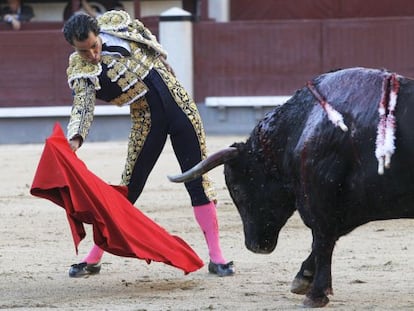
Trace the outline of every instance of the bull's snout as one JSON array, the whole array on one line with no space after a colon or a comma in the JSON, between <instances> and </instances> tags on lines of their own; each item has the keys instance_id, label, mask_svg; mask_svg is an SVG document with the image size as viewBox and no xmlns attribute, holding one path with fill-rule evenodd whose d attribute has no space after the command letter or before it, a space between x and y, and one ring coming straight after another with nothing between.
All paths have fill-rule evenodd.
<instances>
[{"instance_id":1,"label":"bull's snout","mask_svg":"<svg viewBox=\"0 0 414 311\"><path fill-rule=\"evenodd\" d=\"M264 225L263 224L259 225L256 223L245 221L243 223L245 243L246 248L250 251L255 253L262 254L268 254L272 252L276 247L278 239L279 231L274 230L274 226Z\"/></svg>"},{"instance_id":2,"label":"bull's snout","mask_svg":"<svg viewBox=\"0 0 414 311\"><path fill-rule=\"evenodd\" d=\"M260 243L259 243L255 241L250 241L246 240L245 243L246 248L250 251L254 253L261 254L270 254L275 249L276 245L277 244L272 241L266 240Z\"/></svg>"}]
</instances>

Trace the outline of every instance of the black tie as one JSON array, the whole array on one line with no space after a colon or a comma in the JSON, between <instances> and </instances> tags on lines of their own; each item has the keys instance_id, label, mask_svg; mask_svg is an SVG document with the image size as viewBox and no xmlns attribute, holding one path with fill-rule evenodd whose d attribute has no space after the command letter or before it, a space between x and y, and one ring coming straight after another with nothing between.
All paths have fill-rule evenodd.
<instances>
[{"instance_id":1,"label":"black tie","mask_svg":"<svg viewBox=\"0 0 414 311\"><path fill-rule=\"evenodd\" d=\"M116 52L122 55L123 56L130 56L130 54L128 50L120 46L108 46L104 43L102 46L102 51L115 52Z\"/></svg>"}]
</instances>

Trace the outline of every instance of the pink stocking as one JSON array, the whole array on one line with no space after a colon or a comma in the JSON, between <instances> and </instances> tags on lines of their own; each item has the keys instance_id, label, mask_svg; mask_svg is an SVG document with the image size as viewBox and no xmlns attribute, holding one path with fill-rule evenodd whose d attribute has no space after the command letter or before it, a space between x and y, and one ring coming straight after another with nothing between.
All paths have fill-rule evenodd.
<instances>
[{"instance_id":1,"label":"pink stocking","mask_svg":"<svg viewBox=\"0 0 414 311\"><path fill-rule=\"evenodd\" d=\"M222 254L221 247L220 249L219 232L216 211L216 206L212 201L207 204L193 207L195 217L198 223L204 234L209 250L209 254L211 261L217 264L223 264L227 263L225 259Z\"/></svg>"},{"instance_id":2,"label":"pink stocking","mask_svg":"<svg viewBox=\"0 0 414 311\"><path fill-rule=\"evenodd\" d=\"M94 243L94 245L87 255L82 261L83 262L85 262L89 264L93 264L98 263L101 259L103 255L104 251L96 245Z\"/></svg>"}]
</instances>

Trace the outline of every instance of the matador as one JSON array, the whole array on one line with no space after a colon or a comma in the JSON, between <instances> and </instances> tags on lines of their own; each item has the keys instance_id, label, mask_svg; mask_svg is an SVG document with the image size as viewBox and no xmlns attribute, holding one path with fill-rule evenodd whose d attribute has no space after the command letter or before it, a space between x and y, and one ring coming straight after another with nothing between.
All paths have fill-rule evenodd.
<instances>
[{"instance_id":1,"label":"matador","mask_svg":"<svg viewBox=\"0 0 414 311\"><path fill-rule=\"evenodd\" d=\"M160 155L169 135L175 155L182 171L186 171L206 157L206 146L204 129L196 104L177 79L166 60L167 54L154 35L138 19L133 19L124 11L109 11L96 18L83 14L75 14L65 24L63 30L65 38L75 50L70 56L67 72L68 82L73 94L73 104L66 137L75 152L86 139L93 120L96 98L118 106L130 105L131 130L129 135L127 157L121 181L128 189L128 200L134 204L142 192L148 177ZM233 262L225 259L221 251L216 209L216 201L213 186L206 174L198 179L184 184L190 196L195 217L204 235L209 252L208 272L221 276L233 275L235 271ZM99 273L101 269L100 262L104 251L95 244L82 261L70 267L69 276L78 277Z\"/></svg>"}]
</instances>

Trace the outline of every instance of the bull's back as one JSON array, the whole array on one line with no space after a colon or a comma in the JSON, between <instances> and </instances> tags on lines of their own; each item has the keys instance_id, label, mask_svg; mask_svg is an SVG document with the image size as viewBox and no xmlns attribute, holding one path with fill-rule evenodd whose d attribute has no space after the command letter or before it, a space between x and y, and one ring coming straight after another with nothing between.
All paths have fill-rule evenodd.
<instances>
[{"instance_id":1,"label":"bull's back","mask_svg":"<svg viewBox=\"0 0 414 311\"><path fill-rule=\"evenodd\" d=\"M388 91L382 86L391 73L381 70L361 68L351 68L321 75L313 81L315 87L323 98L342 116L348 128L346 133L329 120L326 112L316 98L303 88L303 91L311 97L302 96L297 105L312 105L306 115L301 132L296 141L291 155L295 158L294 165L298 187L307 191L304 195L314 194L322 202L331 202L332 207L326 208L344 209L344 213L353 213L355 218L362 210L361 222L377 219L384 219L414 216L414 161L412 161L414 154L414 86L412 80L399 76L400 86L397 99L395 133L395 150L391 160L391 165L382 176L378 172L378 161L376 157L377 139L379 124L379 106L383 99L390 100L384 93Z\"/></svg>"}]
</instances>

